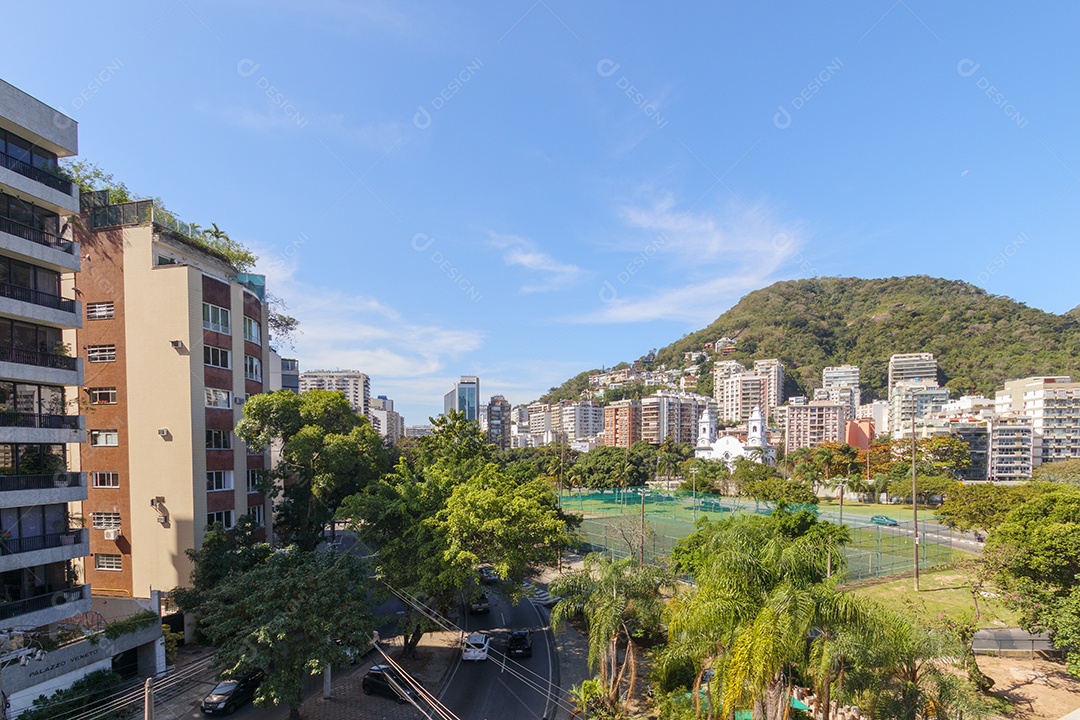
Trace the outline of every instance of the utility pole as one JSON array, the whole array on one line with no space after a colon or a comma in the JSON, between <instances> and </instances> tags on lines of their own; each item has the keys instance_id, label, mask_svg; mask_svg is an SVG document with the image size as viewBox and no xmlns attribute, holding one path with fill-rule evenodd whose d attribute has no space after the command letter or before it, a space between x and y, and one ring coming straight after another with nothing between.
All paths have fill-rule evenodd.
<instances>
[{"instance_id":1,"label":"utility pole","mask_svg":"<svg viewBox=\"0 0 1080 720\"><path fill-rule=\"evenodd\" d=\"M693 520L696 527L697 513L696 490L696 478L699 468L693 465L690 470L693 480L693 494L692 498L693 512Z\"/></svg>"},{"instance_id":2,"label":"utility pole","mask_svg":"<svg viewBox=\"0 0 1080 720\"><path fill-rule=\"evenodd\" d=\"M912 441L911 445L912 461L911 471L912 477L913 528L914 538L914 588L916 592L920 592L919 567L919 534L917 500L916 467L916 426L914 416L912 422Z\"/></svg>"}]
</instances>

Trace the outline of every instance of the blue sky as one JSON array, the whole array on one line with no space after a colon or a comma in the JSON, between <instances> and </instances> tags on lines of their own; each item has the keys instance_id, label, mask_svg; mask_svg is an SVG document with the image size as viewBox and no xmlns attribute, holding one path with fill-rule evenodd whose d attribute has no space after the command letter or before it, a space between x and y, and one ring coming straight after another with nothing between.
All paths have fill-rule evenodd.
<instances>
[{"instance_id":1,"label":"blue sky","mask_svg":"<svg viewBox=\"0 0 1080 720\"><path fill-rule=\"evenodd\" d=\"M248 0L158 2L20 3L4 9L3 78L80 121L80 154L110 170L136 192L159 196L184 220L221 227L256 250L269 283L302 323L294 350L303 368L351 368L370 374L373 393L392 396L411 425L441 410L441 397L461 374L480 375L482 393L524 403L581 370L635 358L710 322L747 292L779 280L815 276L929 275L965 280L1047 311L1063 312L1080 303L1074 291L1080 199L1080 133L1076 132L1079 8L1072 4L934 3L922 0L796 4L515 1L451 3Z\"/></svg>"}]
</instances>

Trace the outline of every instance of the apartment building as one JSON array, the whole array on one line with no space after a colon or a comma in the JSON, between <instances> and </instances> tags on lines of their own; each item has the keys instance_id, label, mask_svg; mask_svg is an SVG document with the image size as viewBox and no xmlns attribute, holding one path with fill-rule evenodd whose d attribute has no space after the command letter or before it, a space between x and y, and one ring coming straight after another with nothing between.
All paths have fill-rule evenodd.
<instances>
[{"instance_id":1,"label":"apartment building","mask_svg":"<svg viewBox=\"0 0 1080 720\"><path fill-rule=\"evenodd\" d=\"M995 393L995 406L998 414L1008 414L1030 418L1032 429L1033 454L1032 461L1035 467L1048 462L1080 457L1080 383L1074 383L1070 376L1038 376L1007 381L1002 389Z\"/></svg>"},{"instance_id":2,"label":"apartment building","mask_svg":"<svg viewBox=\"0 0 1080 720\"><path fill-rule=\"evenodd\" d=\"M746 422L755 408L759 408L764 416L768 418L773 408L770 404L773 394L770 388L770 377L749 373L736 373L722 380L714 386L714 396L718 405L718 417L719 421L742 423Z\"/></svg>"},{"instance_id":3,"label":"apartment building","mask_svg":"<svg viewBox=\"0 0 1080 720\"><path fill-rule=\"evenodd\" d=\"M888 375L889 398L891 399L894 387L899 383L907 381L926 386L937 387L938 383L937 375L938 365L932 353L908 353L906 354L895 354L890 357Z\"/></svg>"},{"instance_id":4,"label":"apartment building","mask_svg":"<svg viewBox=\"0 0 1080 720\"><path fill-rule=\"evenodd\" d=\"M910 438L914 425L931 416L940 413L945 403L949 402L949 390L937 387L935 380L933 386L912 380L904 380L897 383L890 392L890 432L894 438Z\"/></svg>"},{"instance_id":5,"label":"apartment building","mask_svg":"<svg viewBox=\"0 0 1080 720\"><path fill-rule=\"evenodd\" d=\"M486 409L486 429L488 442L503 450L508 450L511 446L511 405L503 395L496 395L491 397Z\"/></svg>"},{"instance_id":6,"label":"apartment building","mask_svg":"<svg viewBox=\"0 0 1080 720\"><path fill-rule=\"evenodd\" d=\"M776 408L783 404L785 399L784 389L785 377L783 366L778 359L755 360L753 367L753 374L768 378L768 408ZM763 406L763 411L768 418L768 409Z\"/></svg>"},{"instance_id":7,"label":"apartment building","mask_svg":"<svg viewBox=\"0 0 1080 720\"><path fill-rule=\"evenodd\" d=\"M988 446L987 479L998 481L1031 479L1034 467L1034 435L1032 418L1024 416L1002 417L1000 416L988 422Z\"/></svg>"},{"instance_id":8,"label":"apartment building","mask_svg":"<svg viewBox=\"0 0 1080 720\"><path fill-rule=\"evenodd\" d=\"M353 370L313 370L300 373L299 383L300 391L305 392L313 389L339 391L344 393L354 411L370 418L370 379L367 374Z\"/></svg>"},{"instance_id":9,"label":"apartment building","mask_svg":"<svg viewBox=\"0 0 1080 720\"><path fill-rule=\"evenodd\" d=\"M611 403L604 408L604 444L608 446L629 448L636 442L641 439L641 402L634 400L623 400Z\"/></svg>"},{"instance_id":10,"label":"apartment building","mask_svg":"<svg viewBox=\"0 0 1080 720\"><path fill-rule=\"evenodd\" d=\"M604 407L594 402L588 401L583 401L561 407L561 430L568 440L581 440L602 434L604 430Z\"/></svg>"},{"instance_id":11,"label":"apartment building","mask_svg":"<svg viewBox=\"0 0 1080 720\"><path fill-rule=\"evenodd\" d=\"M820 401L811 401L804 405L796 405L788 404L776 409L777 422L782 429L785 454L804 447L813 448L824 442L841 442L845 439L846 409L843 405Z\"/></svg>"},{"instance_id":12,"label":"apartment building","mask_svg":"<svg viewBox=\"0 0 1080 720\"><path fill-rule=\"evenodd\" d=\"M822 374L822 389L826 392L825 399L838 404L846 404L849 409L848 419L855 419L861 402L860 377L860 367L850 365L824 367Z\"/></svg>"},{"instance_id":13,"label":"apartment building","mask_svg":"<svg viewBox=\"0 0 1080 720\"><path fill-rule=\"evenodd\" d=\"M394 401L381 395L370 400L370 418L372 425L380 434L383 438L392 443L396 442L405 435L405 429L404 418L394 410Z\"/></svg>"},{"instance_id":14,"label":"apartment building","mask_svg":"<svg viewBox=\"0 0 1080 720\"><path fill-rule=\"evenodd\" d=\"M86 320L77 334L78 354L85 364L88 438L81 448L82 467L92 479L83 512L91 528L90 547L93 559L85 571L97 594L136 598L188 584L191 566L185 551L200 547L208 524L219 523L230 529L244 513L263 526L272 513L268 500L256 491L256 482L269 463L265 453L251 453L232 432L248 397L268 389L270 355L264 277L238 272L225 257L200 244L191 229L146 201L110 205L106 191L84 194L79 236L85 256L75 280L86 305Z\"/></svg>"},{"instance_id":15,"label":"apartment building","mask_svg":"<svg viewBox=\"0 0 1080 720\"><path fill-rule=\"evenodd\" d=\"M704 411L711 405L716 405L712 399L700 395L662 392L641 399L641 439L656 446L669 437L676 443L696 443L698 436L698 421Z\"/></svg>"},{"instance_id":16,"label":"apartment building","mask_svg":"<svg viewBox=\"0 0 1080 720\"><path fill-rule=\"evenodd\" d=\"M872 421L876 432L880 434L887 432L891 426L889 414L891 409L888 401L882 400L875 400L871 402L857 406L855 420L868 419Z\"/></svg>"}]
</instances>

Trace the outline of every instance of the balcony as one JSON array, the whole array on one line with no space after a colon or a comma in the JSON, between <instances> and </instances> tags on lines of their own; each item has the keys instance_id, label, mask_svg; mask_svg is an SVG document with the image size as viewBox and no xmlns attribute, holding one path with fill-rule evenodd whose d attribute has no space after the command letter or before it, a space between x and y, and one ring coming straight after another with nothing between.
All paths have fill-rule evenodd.
<instances>
[{"instance_id":1,"label":"balcony","mask_svg":"<svg viewBox=\"0 0 1080 720\"><path fill-rule=\"evenodd\" d=\"M74 371L78 369L78 363L76 358L43 352L0 346L0 362L9 362L61 370Z\"/></svg>"},{"instance_id":2,"label":"balcony","mask_svg":"<svg viewBox=\"0 0 1080 720\"><path fill-rule=\"evenodd\" d=\"M78 502L87 499L86 474L79 472L60 472L58 473L10 475L0 475L0 505L7 507Z\"/></svg>"},{"instance_id":3,"label":"balcony","mask_svg":"<svg viewBox=\"0 0 1080 720\"><path fill-rule=\"evenodd\" d=\"M88 529L72 529L63 532L41 535L35 535L16 538L12 537L0 537L0 572L5 572L69 561L87 556L90 551Z\"/></svg>"},{"instance_id":4,"label":"balcony","mask_svg":"<svg viewBox=\"0 0 1080 720\"><path fill-rule=\"evenodd\" d=\"M76 301L47 293L8 283L0 282L0 297L12 299L58 310L69 313L74 313L76 309Z\"/></svg>"},{"instance_id":5,"label":"balcony","mask_svg":"<svg viewBox=\"0 0 1080 720\"><path fill-rule=\"evenodd\" d=\"M18 618L20 626L36 627L89 611L89 585L78 585L73 587L28 598L0 604L0 622ZM82 600L85 600L85 610L80 608Z\"/></svg>"},{"instance_id":6,"label":"balcony","mask_svg":"<svg viewBox=\"0 0 1080 720\"><path fill-rule=\"evenodd\" d=\"M0 414L0 427L13 427L58 430L78 430L80 426L80 415L62 415L30 413L2 410Z\"/></svg>"},{"instance_id":7,"label":"balcony","mask_svg":"<svg viewBox=\"0 0 1080 720\"><path fill-rule=\"evenodd\" d=\"M73 185L72 181L66 179L25 162L0 151L0 167L14 172L36 181L67 195L72 195Z\"/></svg>"},{"instance_id":8,"label":"balcony","mask_svg":"<svg viewBox=\"0 0 1080 720\"><path fill-rule=\"evenodd\" d=\"M64 239L59 236L18 222L10 218L0 216L0 232L4 232L41 245L59 250L68 254L74 254L75 243Z\"/></svg>"}]
</instances>

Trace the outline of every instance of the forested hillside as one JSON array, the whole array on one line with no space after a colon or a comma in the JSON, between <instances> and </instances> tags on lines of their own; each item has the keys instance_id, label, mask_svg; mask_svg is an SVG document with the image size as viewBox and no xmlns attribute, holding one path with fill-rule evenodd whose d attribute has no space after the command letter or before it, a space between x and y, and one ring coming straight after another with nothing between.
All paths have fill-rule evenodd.
<instances>
[{"instance_id":1,"label":"forested hillside","mask_svg":"<svg viewBox=\"0 0 1080 720\"><path fill-rule=\"evenodd\" d=\"M808 393L821 384L821 369L828 365L853 364L861 368L864 401L885 395L889 356L895 353L933 352L939 361L940 382L956 392L991 394L1005 379L1050 373L1080 375L1080 307L1062 316L1045 312L1004 297L992 295L968 283L921 276L883 279L825 278L780 282L750 293L706 328L688 335L657 352L656 364L681 365L683 351L701 349L705 342L723 337L737 337L737 352L727 357L749 364L756 359L780 357L788 374L787 394ZM549 395L566 395L556 388ZM578 375L573 386L582 385Z\"/></svg>"}]
</instances>

